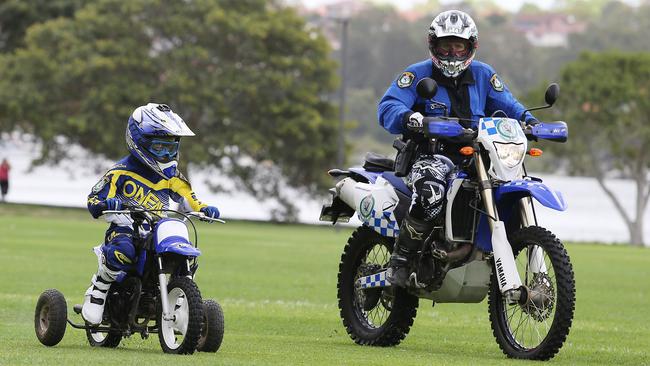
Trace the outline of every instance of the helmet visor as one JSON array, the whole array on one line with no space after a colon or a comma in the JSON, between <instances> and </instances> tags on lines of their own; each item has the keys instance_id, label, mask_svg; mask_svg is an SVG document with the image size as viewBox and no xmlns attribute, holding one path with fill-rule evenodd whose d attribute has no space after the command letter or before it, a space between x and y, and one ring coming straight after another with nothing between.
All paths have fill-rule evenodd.
<instances>
[{"instance_id":1,"label":"helmet visor","mask_svg":"<svg viewBox=\"0 0 650 366\"><path fill-rule=\"evenodd\" d=\"M459 59L461 60L466 58L470 55L471 51L471 41L456 37L444 37L436 40L433 50L436 56L440 59L448 60L455 59Z\"/></svg>"},{"instance_id":2,"label":"helmet visor","mask_svg":"<svg viewBox=\"0 0 650 366\"><path fill-rule=\"evenodd\" d=\"M177 155L180 143L179 139L175 137L157 137L152 139L147 149L154 157L157 161L165 163L172 161Z\"/></svg>"}]
</instances>

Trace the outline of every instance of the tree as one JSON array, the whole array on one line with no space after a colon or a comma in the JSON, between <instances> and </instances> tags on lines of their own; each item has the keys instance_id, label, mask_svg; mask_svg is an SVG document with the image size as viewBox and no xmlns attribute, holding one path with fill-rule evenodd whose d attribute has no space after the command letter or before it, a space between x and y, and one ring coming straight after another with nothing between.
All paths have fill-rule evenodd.
<instances>
[{"instance_id":1,"label":"tree","mask_svg":"<svg viewBox=\"0 0 650 366\"><path fill-rule=\"evenodd\" d=\"M561 74L561 83L564 93L571 97L559 99L556 110L575 126L571 129L570 139L563 149L573 172L594 176L623 218L630 232L630 242L635 245L643 245L643 234L644 214L650 195L650 53L622 53L613 51L604 53L584 53L575 61L565 66ZM607 185L607 178L614 175L634 180L636 187L636 204L634 216L626 211L612 190Z\"/></svg>"},{"instance_id":2,"label":"tree","mask_svg":"<svg viewBox=\"0 0 650 366\"><path fill-rule=\"evenodd\" d=\"M24 45L24 37L26 29L33 24L42 22L59 17L72 17L77 9L89 0L5 0L0 3L0 52L9 52Z\"/></svg>"},{"instance_id":3,"label":"tree","mask_svg":"<svg viewBox=\"0 0 650 366\"><path fill-rule=\"evenodd\" d=\"M282 205L275 218L296 218L287 190L282 189L285 180L295 187L311 193L329 181L323 168L332 164L335 157L337 127L335 109L324 97L334 89L336 65L329 57L329 45L319 33L310 29L294 11L267 0L207 0L185 1L139 0L135 1L99 0L89 3L75 13L73 18L59 18L28 27L24 47L0 57L0 130L10 130L18 126L40 137L44 143L44 159L57 159L66 155L65 143L78 143L93 152L116 158L125 153L124 130L129 115L135 107L151 101L166 102L187 121L198 137L186 138L182 147L183 160L213 166L260 199L273 198Z\"/></svg>"}]
</instances>

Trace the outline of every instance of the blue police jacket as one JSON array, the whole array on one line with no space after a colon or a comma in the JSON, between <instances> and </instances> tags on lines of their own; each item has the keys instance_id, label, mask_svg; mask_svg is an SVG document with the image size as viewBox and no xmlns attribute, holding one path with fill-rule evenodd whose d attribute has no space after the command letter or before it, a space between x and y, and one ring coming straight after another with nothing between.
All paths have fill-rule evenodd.
<instances>
[{"instance_id":1,"label":"blue police jacket","mask_svg":"<svg viewBox=\"0 0 650 366\"><path fill-rule=\"evenodd\" d=\"M393 134L401 134L405 132L405 122L413 111L419 111L425 116L440 116L444 114L444 109L436 105L433 101L446 104L447 111L451 111L451 102L446 88L440 84L435 97L431 100L426 100L418 96L416 92L416 85L419 80L426 77L432 77L434 64L430 58L426 60L409 66L390 86L380 101L378 107L378 121L387 130ZM477 61L473 61L465 72L471 72L474 80L468 84L471 114L473 122L471 126L476 127L479 118L489 116L496 111L502 110L508 117L518 119L526 108L516 100L507 87L500 79L492 67L487 64ZM535 118L527 111L524 121L529 121Z\"/></svg>"},{"instance_id":2,"label":"blue police jacket","mask_svg":"<svg viewBox=\"0 0 650 366\"><path fill-rule=\"evenodd\" d=\"M137 205L149 209L165 209L169 208L170 199L181 204L186 210L198 211L207 205L198 200L189 183L178 171L174 177L167 179L157 174L140 162L137 158L130 154L116 163L112 168L108 170L98 183L93 187L88 199L88 209L94 218L99 217L105 208L101 203L108 198L118 198L126 204Z\"/></svg>"}]
</instances>

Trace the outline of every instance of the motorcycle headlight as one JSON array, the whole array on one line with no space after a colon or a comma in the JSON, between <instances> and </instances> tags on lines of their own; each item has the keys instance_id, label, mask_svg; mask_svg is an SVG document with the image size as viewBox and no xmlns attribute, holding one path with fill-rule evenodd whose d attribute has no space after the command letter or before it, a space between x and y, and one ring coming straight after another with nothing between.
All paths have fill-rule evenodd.
<instances>
[{"instance_id":1,"label":"motorcycle headlight","mask_svg":"<svg viewBox=\"0 0 650 366\"><path fill-rule=\"evenodd\" d=\"M509 168L513 168L522 162L524 156L525 150L524 144L504 143L494 142L498 158L503 164Z\"/></svg>"}]
</instances>

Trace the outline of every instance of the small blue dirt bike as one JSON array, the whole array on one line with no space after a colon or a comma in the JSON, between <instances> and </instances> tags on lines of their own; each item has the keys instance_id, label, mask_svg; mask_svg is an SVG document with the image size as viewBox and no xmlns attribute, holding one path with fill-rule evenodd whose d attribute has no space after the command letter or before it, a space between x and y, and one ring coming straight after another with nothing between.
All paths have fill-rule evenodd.
<instances>
[{"instance_id":1,"label":"small blue dirt bike","mask_svg":"<svg viewBox=\"0 0 650 366\"><path fill-rule=\"evenodd\" d=\"M67 306L63 294L55 289L46 290L39 296L35 312L35 332L40 342L49 347L59 343L64 335L67 323L78 329L85 329L90 346L116 348L122 339L138 332L144 340L151 333L157 333L164 353L181 354L190 354L195 351L216 352L221 344L224 332L224 317L220 306L215 300L202 300L200 292L193 279L198 267L197 257L202 254L197 246L198 237L191 217L207 222L225 222L205 216L202 212L181 213L173 210L150 210L137 207L128 207L122 210L102 212L106 214L120 214L129 215L133 221L134 233L133 241L138 255L135 269L112 284L108 292L101 325L75 324L67 318ZM191 224L194 230L194 245L189 239L187 223ZM81 305L74 305L74 313L81 314ZM182 219L165 217L168 213L180 215ZM99 246L93 249L100 258Z\"/></svg>"},{"instance_id":2,"label":"small blue dirt bike","mask_svg":"<svg viewBox=\"0 0 650 366\"><path fill-rule=\"evenodd\" d=\"M446 206L410 266L409 284L405 287L391 286L386 277L390 255L402 221L410 206L412 192L401 177L406 175L392 159L369 153L363 168L335 169L328 173L341 179L331 191L332 203L324 206L321 212L321 221L346 221L356 212L362 224L350 237L341 257L338 276L338 303L343 324L352 339L362 345L391 346L399 344L408 333L415 317L420 297L440 303L477 303L488 297L489 319L498 345L507 356L515 358L549 360L559 351L567 337L573 318L575 303L575 280L570 259L561 242L552 233L538 225L532 199L551 209L566 210L566 205L561 194L544 185L540 179L527 175L523 163L526 154L537 155L541 151L527 148L528 140L546 139L561 142L568 138L567 126L565 122L540 123L531 127L515 119L493 115L477 121L475 129L463 127L455 117L426 117L421 132L429 143L429 150L435 153L437 141L449 139L467 144L459 152L467 157L455 175L447 182ZM434 80L426 78L417 84L418 95L427 101L427 110L446 106L432 99L438 89ZM408 142L397 140L395 146L399 150L397 162L410 162ZM546 91L546 106L531 109L549 108L555 101L560 89L553 83Z\"/></svg>"}]
</instances>

